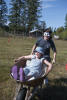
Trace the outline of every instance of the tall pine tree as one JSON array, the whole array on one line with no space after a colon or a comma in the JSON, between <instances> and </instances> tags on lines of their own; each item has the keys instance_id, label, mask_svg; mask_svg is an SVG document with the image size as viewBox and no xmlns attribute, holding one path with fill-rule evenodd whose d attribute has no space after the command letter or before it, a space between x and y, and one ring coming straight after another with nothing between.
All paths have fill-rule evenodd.
<instances>
[{"instance_id":1,"label":"tall pine tree","mask_svg":"<svg viewBox=\"0 0 67 100\"><path fill-rule=\"evenodd\" d=\"M27 28L28 20L28 11L27 0L22 0L22 4L21 17L21 26L23 30L23 31L26 35L27 32Z\"/></svg>"},{"instance_id":2,"label":"tall pine tree","mask_svg":"<svg viewBox=\"0 0 67 100\"><path fill-rule=\"evenodd\" d=\"M67 29L67 15L66 13L65 20L65 29Z\"/></svg>"},{"instance_id":3,"label":"tall pine tree","mask_svg":"<svg viewBox=\"0 0 67 100\"><path fill-rule=\"evenodd\" d=\"M38 20L39 16L40 12L39 14L40 10L39 7L40 9L40 0L11 0L11 7L9 19L10 21L10 28L15 31L18 31L20 28L21 27L23 31L23 32L28 33L29 33L30 30L35 29L33 28L37 25L35 24L38 24Z\"/></svg>"},{"instance_id":4,"label":"tall pine tree","mask_svg":"<svg viewBox=\"0 0 67 100\"><path fill-rule=\"evenodd\" d=\"M22 1L20 0L11 0L11 4L10 2L11 5L9 18L10 24L9 25L10 29L14 31L14 32L18 32L19 28L20 30L21 22L21 18L20 20L21 13Z\"/></svg>"},{"instance_id":5,"label":"tall pine tree","mask_svg":"<svg viewBox=\"0 0 67 100\"><path fill-rule=\"evenodd\" d=\"M33 29L37 26L38 22L40 15L39 17L40 13L40 0L22 0L23 4L22 8L23 10L22 11L21 20L23 27L24 32L28 35L29 35L29 31Z\"/></svg>"},{"instance_id":6,"label":"tall pine tree","mask_svg":"<svg viewBox=\"0 0 67 100\"><path fill-rule=\"evenodd\" d=\"M0 0L0 27L3 27L7 22L7 6L5 1L4 0Z\"/></svg>"},{"instance_id":7,"label":"tall pine tree","mask_svg":"<svg viewBox=\"0 0 67 100\"><path fill-rule=\"evenodd\" d=\"M35 28L38 23L38 20L40 16L39 17L40 13L40 0L27 0L28 8L28 25L27 29L28 27L28 32L33 29Z\"/></svg>"}]
</instances>

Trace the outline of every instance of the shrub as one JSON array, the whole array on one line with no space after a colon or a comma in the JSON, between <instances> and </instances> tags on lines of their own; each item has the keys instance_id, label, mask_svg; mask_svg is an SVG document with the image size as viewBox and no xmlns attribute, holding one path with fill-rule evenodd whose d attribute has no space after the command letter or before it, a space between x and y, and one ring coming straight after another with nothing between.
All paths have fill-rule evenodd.
<instances>
[{"instance_id":1,"label":"shrub","mask_svg":"<svg viewBox=\"0 0 67 100\"><path fill-rule=\"evenodd\" d=\"M4 30L1 28L0 29L0 36L4 36L5 34Z\"/></svg>"},{"instance_id":2,"label":"shrub","mask_svg":"<svg viewBox=\"0 0 67 100\"><path fill-rule=\"evenodd\" d=\"M61 33L60 36L61 39L67 40L67 29Z\"/></svg>"}]
</instances>

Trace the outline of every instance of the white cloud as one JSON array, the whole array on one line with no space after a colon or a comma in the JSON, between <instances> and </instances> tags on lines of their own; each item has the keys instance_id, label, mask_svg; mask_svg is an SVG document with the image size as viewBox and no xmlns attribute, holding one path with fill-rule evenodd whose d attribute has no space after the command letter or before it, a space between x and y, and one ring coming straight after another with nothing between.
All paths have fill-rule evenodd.
<instances>
[{"instance_id":1,"label":"white cloud","mask_svg":"<svg viewBox=\"0 0 67 100\"><path fill-rule=\"evenodd\" d=\"M48 2L55 1L57 0L41 0L39 1Z\"/></svg>"},{"instance_id":2,"label":"white cloud","mask_svg":"<svg viewBox=\"0 0 67 100\"><path fill-rule=\"evenodd\" d=\"M45 4L47 5L43 5L42 8L44 9L45 8L49 8L54 7L54 6L50 4Z\"/></svg>"},{"instance_id":3,"label":"white cloud","mask_svg":"<svg viewBox=\"0 0 67 100\"><path fill-rule=\"evenodd\" d=\"M45 1L57 1L55 0L42 0Z\"/></svg>"},{"instance_id":4,"label":"white cloud","mask_svg":"<svg viewBox=\"0 0 67 100\"><path fill-rule=\"evenodd\" d=\"M49 3L57 0L39 0L43 2L42 5L42 9L47 8L51 8L56 6L54 5Z\"/></svg>"}]
</instances>

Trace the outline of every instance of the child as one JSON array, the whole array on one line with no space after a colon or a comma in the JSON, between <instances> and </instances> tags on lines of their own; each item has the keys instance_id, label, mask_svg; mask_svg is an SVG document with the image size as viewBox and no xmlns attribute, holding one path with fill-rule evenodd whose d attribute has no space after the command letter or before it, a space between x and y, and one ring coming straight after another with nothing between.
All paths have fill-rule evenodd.
<instances>
[{"instance_id":1,"label":"child","mask_svg":"<svg viewBox=\"0 0 67 100\"><path fill-rule=\"evenodd\" d=\"M44 51L43 50L41 47L37 47L35 50L35 55L31 55L19 57L19 58L15 60L18 61L24 59L29 60L30 59L31 60L29 66L25 66L25 68L23 68L24 75L23 73L24 76L24 79L27 80L33 78L35 79L36 78L40 77L42 73L42 64L46 64L48 66L47 70L45 74L46 75L49 73L52 68L52 64L43 58Z\"/></svg>"}]
</instances>

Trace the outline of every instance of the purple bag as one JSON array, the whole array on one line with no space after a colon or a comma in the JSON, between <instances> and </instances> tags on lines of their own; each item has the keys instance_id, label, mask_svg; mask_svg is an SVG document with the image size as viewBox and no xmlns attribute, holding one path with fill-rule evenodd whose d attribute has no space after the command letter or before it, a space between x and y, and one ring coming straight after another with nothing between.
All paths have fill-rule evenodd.
<instances>
[{"instance_id":1,"label":"purple bag","mask_svg":"<svg viewBox=\"0 0 67 100\"><path fill-rule=\"evenodd\" d=\"M24 75L23 68L21 67L17 67L19 66L15 65L11 68L10 75L17 81L23 82L24 80Z\"/></svg>"}]
</instances>

